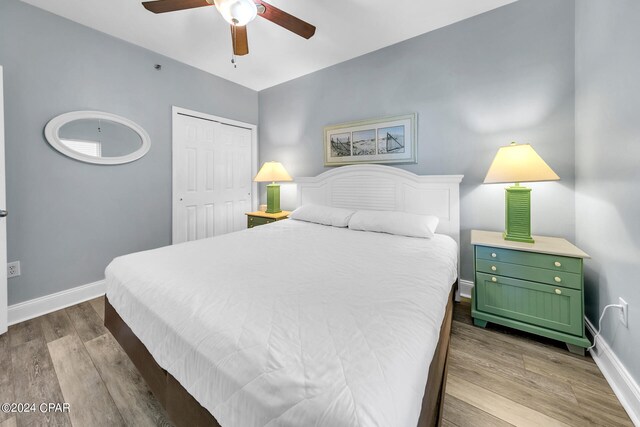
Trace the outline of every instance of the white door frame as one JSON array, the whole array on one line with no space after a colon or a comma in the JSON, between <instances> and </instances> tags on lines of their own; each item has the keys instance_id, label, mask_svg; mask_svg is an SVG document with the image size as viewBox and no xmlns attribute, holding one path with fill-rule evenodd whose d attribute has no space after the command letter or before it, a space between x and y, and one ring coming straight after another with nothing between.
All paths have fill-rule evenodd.
<instances>
[{"instance_id":1,"label":"white door frame","mask_svg":"<svg viewBox=\"0 0 640 427\"><path fill-rule=\"evenodd\" d=\"M227 125L239 127L251 130L252 134L251 152L252 160L251 170L253 176L257 175L258 169L258 144L257 125L229 119L200 112L176 106L172 106L172 243L176 241L176 226L175 222L177 217L178 200L175 199L175 188L173 188L176 178L176 171L173 165L173 160L176 156L175 141L177 137L177 130L175 125L176 119L179 114L216 122ZM256 182L252 182L251 210L256 210L258 205L258 188Z\"/></svg>"},{"instance_id":2,"label":"white door frame","mask_svg":"<svg viewBox=\"0 0 640 427\"><path fill-rule=\"evenodd\" d=\"M6 256L7 252L6 239L6 218L0 218L0 334L7 332L8 316L7 262ZM5 166L5 153L4 149L5 145L4 134L4 111L3 88L3 69L0 65L0 209L6 209Z\"/></svg>"}]
</instances>

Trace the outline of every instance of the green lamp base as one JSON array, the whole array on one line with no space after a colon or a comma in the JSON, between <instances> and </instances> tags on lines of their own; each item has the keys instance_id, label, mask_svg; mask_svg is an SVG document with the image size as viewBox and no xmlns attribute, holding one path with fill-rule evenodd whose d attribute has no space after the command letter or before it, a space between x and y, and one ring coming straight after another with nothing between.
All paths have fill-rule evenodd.
<instances>
[{"instance_id":1,"label":"green lamp base","mask_svg":"<svg viewBox=\"0 0 640 427\"><path fill-rule=\"evenodd\" d=\"M505 231L503 234L504 240L531 243L535 243L531 235L530 214L530 201L531 189L526 187L522 187L517 182L514 186L505 188Z\"/></svg>"},{"instance_id":2,"label":"green lamp base","mask_svg":"<svg viewBox=\"0 0 640 427\"><path fill-rule=\"evenodd\" d=\"M267 206L266 213L279 213L283 211L280 208L280 185L275 183L267 184Z\"/></svg>"}]
</instances>

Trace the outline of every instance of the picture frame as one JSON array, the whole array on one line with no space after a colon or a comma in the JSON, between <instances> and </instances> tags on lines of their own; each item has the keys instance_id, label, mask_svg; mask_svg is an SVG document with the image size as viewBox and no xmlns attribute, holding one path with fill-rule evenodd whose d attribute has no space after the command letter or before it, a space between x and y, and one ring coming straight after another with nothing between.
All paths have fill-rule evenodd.
<instances>
[{"instance_id":1,"label":"picture frame","mask_svg":"<svg viewBox=\"0 0 640 427\"><path fill-rule=\"evenodd\" d=\"M376 119L357 121L328 126L324 128L324 166L336 166L365 163L387 164L398 163L417 163L417 113L405 115L386 117Z\"/></svg>"}]
</instances>

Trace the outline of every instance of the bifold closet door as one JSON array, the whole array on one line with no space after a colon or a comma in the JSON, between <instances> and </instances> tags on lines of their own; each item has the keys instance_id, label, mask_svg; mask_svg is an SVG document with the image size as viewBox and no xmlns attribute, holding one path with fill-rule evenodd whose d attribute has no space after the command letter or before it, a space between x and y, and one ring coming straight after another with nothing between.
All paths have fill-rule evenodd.
<instances>
[{"instance_id":1,"label":"bifold closet door","mask_svg":"<svg viewBox=\"0 0 640 427\"><path fill-rule=\"evenodd\" d=\"M210 237L246 228L246 220L244 213L251 210L252 190L252 130L215 121L178 114L174 116L173 167L173 244Z\"/></svg>"}]
</instances>

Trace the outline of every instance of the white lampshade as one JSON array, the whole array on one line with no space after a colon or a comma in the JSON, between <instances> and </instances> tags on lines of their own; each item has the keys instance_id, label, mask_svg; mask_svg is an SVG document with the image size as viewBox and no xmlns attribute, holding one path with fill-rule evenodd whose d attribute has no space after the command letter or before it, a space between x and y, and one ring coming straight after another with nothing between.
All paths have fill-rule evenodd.
<instances>
[{"instance_id":1,"label":"white lampshade","mask_svg":"<svg viewBox=\"0 0 640 427\"><path fill-rule=\"evenodd\" d=\"M257 16L257 7L253 0L214 0L215 6L226 21L232 25L241 26L245 26Z\"/></svg>"},{"instance_id":2,"label":"white lampshade","mask_svg":"<svg viewBox=\"0 0 640 427\"><path fill-rule=\"evenodd\" d=\"M281 163L273 161L269 162L265 162L258 173L254 179L255 182L266 182L287 181L291 181L293 180Z\"/></svg>"},{"instance_id":3,"label":"white lampshade","mask_svg":"<svg viewBox=\"0 0 640 427\"><path fill-rule=\"evenodd\" d=\"M530 182L559 180L559 177L534 150L529 144L520 144L512 143L511 145L501 147L495 157L485 178L484 183L511 183Z\"/></svg>"}]
</instances>

